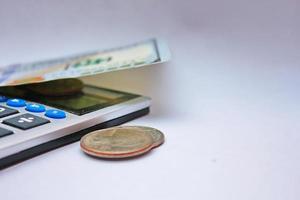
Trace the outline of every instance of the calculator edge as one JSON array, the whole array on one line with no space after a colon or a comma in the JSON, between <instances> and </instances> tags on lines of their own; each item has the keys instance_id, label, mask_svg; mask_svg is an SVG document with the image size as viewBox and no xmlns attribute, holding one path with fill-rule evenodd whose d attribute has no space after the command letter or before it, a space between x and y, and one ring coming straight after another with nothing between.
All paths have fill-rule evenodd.
<instances>
[{"instance_id":1,"label":"calculator edge","mask_svg":"<svg viewBox=\"0 0 300 200\"><path fill-rule=\"evenodd\" d=\"M12 154L4 157L0 158L0 170L14 164L33 157L57 148L71 143L77 141L85 134L92 131L99 129L107 128L113 126L119 125L126 122L147 114L149 113L150 109L150 99L145 97L140 97L137 99L143 99L147 102L144 106L140 107L136 110L132 110L130 109L125 112L127 113L122 113L120 116L114 117L105 121L90 127L61 137L48 141L18 152ZM115 111L118 112L120 111Z\"/></svg>"}]
</instances>

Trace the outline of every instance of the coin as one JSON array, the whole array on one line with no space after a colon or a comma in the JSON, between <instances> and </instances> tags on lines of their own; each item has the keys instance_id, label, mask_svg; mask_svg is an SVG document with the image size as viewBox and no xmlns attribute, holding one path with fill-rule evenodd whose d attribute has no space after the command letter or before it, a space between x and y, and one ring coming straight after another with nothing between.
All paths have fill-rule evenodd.
<instances>
[{"instance_id":1,"label":"coin","mask_svg":"<svg viewBox=\"0 0 300 200\"><path fill-rule=\"evenodd\" d=\"M29 84L24 86L27 89L38 94L46 96L60 96L71 95L79 93L82 89L83 87L83 82L78 79L72 78L68 79L63 79L51 81L40 83Z\"/></svg>"},{"instance_id":2,"label":"coin","mask_svg":"<svg viewBox=\"0 0 300 200\"><path fill-rule=\"evenodd\" d=\"M117 127L96 131L92 132L88 134L81 138L81 143L80 141L81 148L84 152L90 155L103 158L124 158L131 157L143 154L147 152L153 148L153 144L154 142L152 136L141 129L133 127L128 127L122 126L124 127Z\"/></svg>"},{"instance_id":3,"label":"coin","mask_svg":"<svg viewBox=\"0 0 300 200\"><path fill-rule=\"evenodd\" d=\"M135 126L136 128L140 128L142 130L146 132L152 136L154 142L152 146L154 147L152 148L157 147L164 143L164 134L160 131L156 129L150 127L140 126Z\"/></svg>"}]
</instances>

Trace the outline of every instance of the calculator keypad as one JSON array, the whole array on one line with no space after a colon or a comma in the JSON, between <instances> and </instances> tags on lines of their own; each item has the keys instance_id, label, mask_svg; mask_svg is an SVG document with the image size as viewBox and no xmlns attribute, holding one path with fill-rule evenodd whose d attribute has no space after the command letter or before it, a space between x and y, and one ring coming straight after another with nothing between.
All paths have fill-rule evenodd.
<instances>
[{"instance_id":1,"label":"calculator keypad","mask_svg":"<svg viewBox=\"0 0 300 200\"><path fill-rule=\"evenodd\" d=\"M26 101L22 99L18 99L14 98L16 99L8 99L7 101L7 105L13 107L22 107L26 106Z\"/></svg>"},{"instance_id":2,"label":"calculator keypad","mask_svg":"<svg viewBox=\"0 0 300 200\"><path fill-rule=\"evenodd\" d=\"M46 110L45 107L45 106L38 104L32 103L28 103L26 106L25 110L29 111L30 112L34 112L38 113L43 112Z\"/></svg>"},{"instance_id":3,"label":"calculator keypad","mask_svg":"<svg viewBox=\"0 0 300 200\"><path fill-rule=\"evenodd\" d=\"M0 118L2 118L19 113L18 109L24 107L26 111L33 113L44 113L45 118L28 113L22 114L9 118L5 118L2 122L3 124L23 130L25 130L40 126L51 122L47 118L57 119L61 119L66 118L66 114L64 111L55 109L48 109L43 105L35 103L29 103L22 99L18 99L16 98L12 99L8 99L7 97L0 95L0 102L5 103L7 106L0 105ZM13 132L9 130L0 127L0 137L12 134Z\"/></svg>"},{"instance_id":4,"label":"calculator keypad","mask_svg":"<svg viewBox=\"0 0 300 200\"><path fill-rule=\"evenodd\" d=\"M0 95L0 102L5 102L9 99L7 97L3 96Z\"/></svg>"},{"instance_id":5,"label":"calculator keypad","mask_svg":"<svg viewBox=\"0 0 300 200\"><path fill-rule=\"evenodd\" d=\"M18 113L18 111L14 109L9 108L4 106L0 106L0 118L1 118L11 115Z\"/></svg>"},{"instance_id":6,"label":"calculator keypad","mask_svg":"<svg viewBox=\"0 0 300 200\"><path fill-rule=\"evenodd\" d=\"M24 114L14 117L4 120L3 123L20 129L25 130L39 126L50 122L50 121L41 117L40 117L30 114L26 113L28 114Z\"/></svg>"},{"instance_id":7,"label":"calculator keypad","mask_svg":"<svg viewBox=\"0 0 300 200\"><path fill-rule=\"evenodd\" d=\"M0 127L0 138L8 135L13 134L13 132L11 131Z\"/></svg>"},{"instance_id":8,"label":"calculator keypad","mask_svg":"<svg viewBox=\"0 0 300 200\"><path fill-rule=\"evenodd\" d=\"M48 118L58 119L62 119L66 117L66 113L60 110L52 109L50 109L46 111L45 116L50 117Z\"/></svg>"}]
</instances>

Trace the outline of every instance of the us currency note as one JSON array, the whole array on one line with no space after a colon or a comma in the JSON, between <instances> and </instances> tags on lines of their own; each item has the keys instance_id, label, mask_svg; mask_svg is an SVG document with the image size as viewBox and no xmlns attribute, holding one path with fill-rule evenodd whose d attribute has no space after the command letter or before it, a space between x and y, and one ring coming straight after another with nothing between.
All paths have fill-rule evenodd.
<instances>
[{"instance_id":1,"label":"us currency note","mask_svg":"<svg viewBox=\"0 0 300 200\"><path fill-rule=\"evenodd\" d=\"M139 67L168 61L170 58L170 52L165 42L161 40L153 39L108 50L96 51L79 54L71 56L35 62L9 65L0 67L0 86L8 86L32 83L68 78L74 78L92 75L114 71Z\"/></svg>"}]
</instances>

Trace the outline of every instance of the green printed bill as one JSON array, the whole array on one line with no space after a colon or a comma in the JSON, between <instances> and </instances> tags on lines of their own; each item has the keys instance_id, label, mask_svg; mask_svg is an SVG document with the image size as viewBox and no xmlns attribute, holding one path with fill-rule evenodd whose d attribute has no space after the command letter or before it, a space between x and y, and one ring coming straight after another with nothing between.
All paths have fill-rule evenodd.
<instances>
[{"instance_id":1,"label":"green printed bill","mask_svg":"<svg viewBox=\"0 0 300 200\"><path fill-rule=\"evenodd\" d=\"M135 68L168 61L170 58L170 53L169 49L164 41L155 39L149 40L129 45L108 50L97 51L75 55L72 56L36 62L20 64L16 64L0 67L0 86L8 86L33 83L69 78L75 78L109 72L126 69Z\"/></svg>"}]
</instances>

